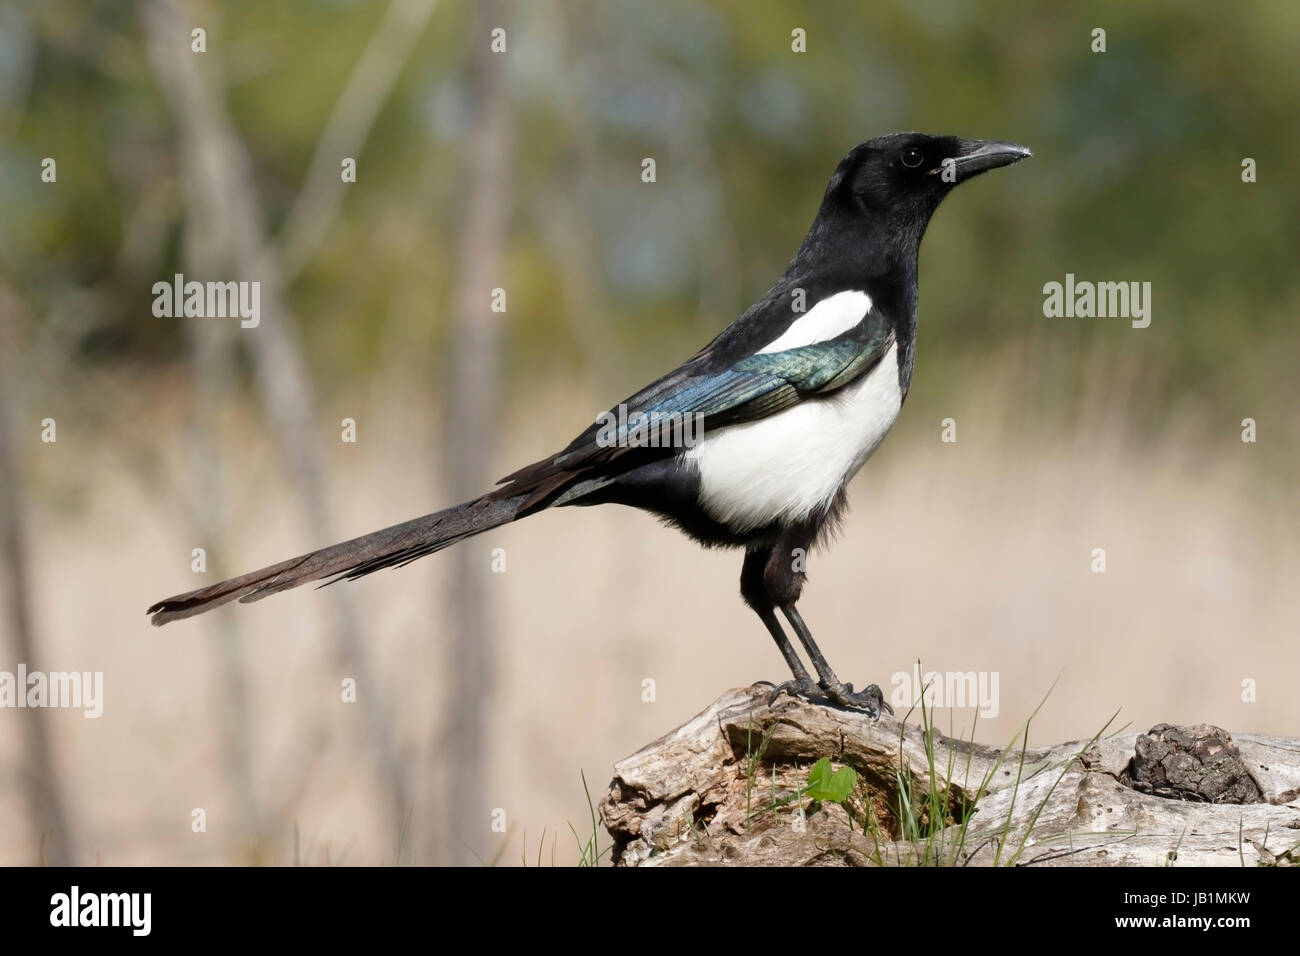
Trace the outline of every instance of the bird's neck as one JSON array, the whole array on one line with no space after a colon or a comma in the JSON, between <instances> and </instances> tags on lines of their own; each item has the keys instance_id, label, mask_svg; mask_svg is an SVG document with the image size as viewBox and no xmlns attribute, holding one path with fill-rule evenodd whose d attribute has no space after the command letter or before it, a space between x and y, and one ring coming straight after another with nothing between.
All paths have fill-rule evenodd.
<instances>
[{"instance_id":1,"label":"bird's neck","mask_svg":"<svg viewBox=\"0 0 1300 956\"><path fill-rule=\"evenodd\" d=\"M914 365L917 322L918 274L915 254L904 258L883 274L865 279L868 295L872 298L873 306L887 316L893 327L898 348L899 382L902 395L905 399L909 389Z\"/></svg>"},{"instance_id":2,"label":"bird's neck","mask_svg":"<svg viewBox=\"0 0 1300 956\"><path fill-rule=\"evenodd\" d=\"M914 361L917 315L919 236L924 227L902 230L892 229L874 220L859 217L847 219L824 208L803 242L783 279L787 287L823 286L815 290L818 296L851 289L861 289L871 298L873 309L886 317L895 331L900 371L900 387L905 397L910 384Z\"/></svg>"}]
</instances>

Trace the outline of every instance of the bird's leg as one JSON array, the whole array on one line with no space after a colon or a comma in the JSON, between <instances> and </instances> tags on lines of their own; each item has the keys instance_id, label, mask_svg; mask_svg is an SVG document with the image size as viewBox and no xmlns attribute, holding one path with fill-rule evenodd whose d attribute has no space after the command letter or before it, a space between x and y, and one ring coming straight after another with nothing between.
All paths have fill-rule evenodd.
<instances>
[{"instance_id":1,"label":"bird's leg","mask_svg":"<svg viewBox=\"0 0 1300 956\"><path fill-rule=\"evenodd\" d=\"M819 685L812 680L776 616L773 608L757 612L776 642L792 673L793 679L775 685L768 703L774 702L782 693L788 693L792 696L806 697L817 694Z\"/></svg>"},{"instance_id":2,"label":"bird's leg","mask_svg":"<svg viewBox=\"0 0 1300 956\"><path fill-rule=\"evenodd\" d=\"M892 707L885 701L878 685L873 684L859 692L854 692L852 684L841 683L815 642L808 627L794 606L790 604L781 608L808 654L820 678L819 685L828 698L834 703L863 710L873 717L878 717L882 709L893 715Z\"/></svg>"},{"instance_id":3,"label":"bird's leg","mask_svg":"<svg viewBox=\"0 0 1300 956\"><path fill-rule=\"evenodd\" d=\"M818 686L810 677L775 613L775 606L770 597L764 582L764 569L769 557L768 550L749 549L746 554L740 581L742 597L761 619L776 643L794 678L775 686L770 700L774 701L782 692L804 697L818 693Z\"/></svg>"}]
</instances>

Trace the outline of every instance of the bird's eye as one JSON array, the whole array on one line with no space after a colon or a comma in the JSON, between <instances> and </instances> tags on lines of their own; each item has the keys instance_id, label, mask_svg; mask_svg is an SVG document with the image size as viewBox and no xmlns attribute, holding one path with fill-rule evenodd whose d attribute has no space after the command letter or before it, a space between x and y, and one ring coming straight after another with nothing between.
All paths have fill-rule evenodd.
<instances>
[{"instance_id":1,"label":"bird's eye","mask_svg":"<svg viewBox=\"0 0 1300 956\"><path fill-rule=\"evenodd\" d=\"M902 165L908 168L914 169L920 166L924 160L924 156L921 150L916 148L908 148L902 154L901 159Z\"/></svg>"}]
</instances>

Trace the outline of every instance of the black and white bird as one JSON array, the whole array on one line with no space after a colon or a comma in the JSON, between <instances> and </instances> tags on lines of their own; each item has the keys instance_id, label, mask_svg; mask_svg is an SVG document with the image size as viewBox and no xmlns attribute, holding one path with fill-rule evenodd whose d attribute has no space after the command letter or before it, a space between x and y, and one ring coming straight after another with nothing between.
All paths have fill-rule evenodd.
<instances>
[{"instance_id":1,"label":"black and white bird","mask_svg":"<svg viewBox=\"0 0 1300 956\"><path fill-rule=\"evenodd\" d=\"M845 506L846 486L879 445L898 417L912 378L915 354L919 243L934 211L956 184L1030 156L1030 150L1012 143L898 132L862 142L838 164L810 229L788 267L766 294L688 361L631 396L554 455L518 470L477 499L156 603L148 609L155 626L189 617L236 599L246 603L311 581L351 579L417 559L477 534L551 507L616 503L650 511L705 545L745 549L739 590L779 646L793 676L775 690L877 713L885 704L875 684L857 693L831 670L796 607L804 582L804 556L833 528ZM778 609L793 629L818 674L813 682L777 617ZM645 423L668 425L662 440L644 441Z\"/></svg>"}]
</instances>

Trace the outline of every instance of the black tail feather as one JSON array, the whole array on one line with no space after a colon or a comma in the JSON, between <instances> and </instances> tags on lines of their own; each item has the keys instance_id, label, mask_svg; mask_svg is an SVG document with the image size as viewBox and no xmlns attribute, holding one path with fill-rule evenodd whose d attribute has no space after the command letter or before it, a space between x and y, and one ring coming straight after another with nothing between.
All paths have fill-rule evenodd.
<instances>
[{"instance_id":1,"label":"black tail feather","mask_svg":"<svg viewBox=\"0 0 1300 956\"><path fill-rule=\"evenodd\" d=\"M344 579L351 580L387 567L400 566L520 517L525 496L505 498L486 496L263 568L235 578L159 601L147 610L156 626L196 615L235 600L246 603L323 578L327 584Z\"/></svg>"}]
</instances>

